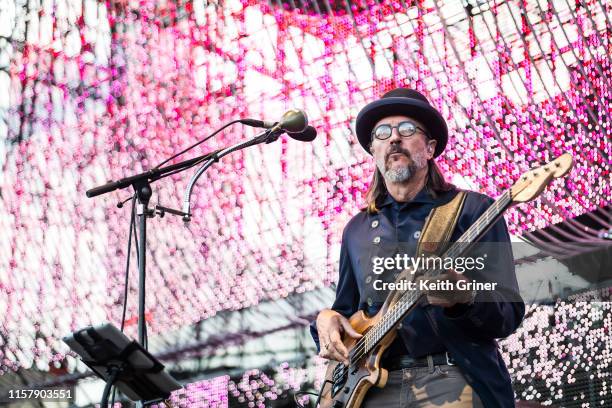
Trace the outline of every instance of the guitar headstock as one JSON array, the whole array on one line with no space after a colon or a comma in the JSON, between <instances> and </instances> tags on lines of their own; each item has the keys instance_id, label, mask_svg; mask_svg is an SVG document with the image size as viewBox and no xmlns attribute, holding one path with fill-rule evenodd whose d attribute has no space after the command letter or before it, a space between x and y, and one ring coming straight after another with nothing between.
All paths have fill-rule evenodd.
<instances>
[{"instance_id":1,"label":"guitar headstock","mask_svg":"<svg viewBox=\"0 0 612 408\"><path fill-rule=\"evenodd\" d=\"M573 164L573 157L568 153L564 153L549 163L534 169L530 170L522 175L519 179L511 188L512 203L521 203L530 201L537 197L552 180L563 176L569 172Z\"/></svg>"}]
</instances>

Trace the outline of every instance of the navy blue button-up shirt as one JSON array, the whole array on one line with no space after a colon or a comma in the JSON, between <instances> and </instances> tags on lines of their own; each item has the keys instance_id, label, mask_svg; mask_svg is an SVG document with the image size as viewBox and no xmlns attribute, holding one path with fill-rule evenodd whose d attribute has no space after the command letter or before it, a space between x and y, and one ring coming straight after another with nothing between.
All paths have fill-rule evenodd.
<instances>
[{"instance_id":1,"label":"navy blue button-up shirt","mask_svg":"<svg viewBox=\"0 0 612 408\"><path fill-rule=\"evenodd\" d=\"M507 244L488 260L486 273L490 281L496 281L502 290L488 295L487 302L477 302L470 306L460 305L447 309L437 306L418 307L407 315L398 331L399 336L386 353L387 357L404 354L420 357L428 354L449 351L486 406L512 406L514 398L509 376L494 339L508 336L518 327L524 315L524 305L519 297L508 233L505 222L502 217L482 238L480 242L502 242ZM373 290L373 279L393 282L397 275L385 272L380 275L372 275L372 257L391 257L400 252L413 256L426 218L433 208L449 202L457 193L457 189L434 196L424 189L410 201L403 203L397 202L389 194L376 213L360 212L349 221L343 232L336 297L332 309L348 318L359 310L364 310L369 316L376 314L384 302L387 292ZM493 202L491 198L475 192L468 192L451 241L457 240ZM318 349L319 344L315 321L311 325L311 333Z\"/></svg>"}]
</instances>

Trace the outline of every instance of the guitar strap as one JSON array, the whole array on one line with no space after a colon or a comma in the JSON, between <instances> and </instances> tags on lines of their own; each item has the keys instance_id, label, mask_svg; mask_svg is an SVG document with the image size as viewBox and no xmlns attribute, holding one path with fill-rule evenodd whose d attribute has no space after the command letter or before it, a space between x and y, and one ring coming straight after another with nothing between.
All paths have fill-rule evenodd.
<instances>
[{"instance_id":1,"label":"guitar strap","mask_svg":"<svg viewBox=\"0 0 612 408\"><path fill-rule=\"evenodd\" d=\"M433 208L427 218L417 245L416 256L425 255L425 256L440 255L446 249L456 225L464 203L466 195L464 191L460 191L449 203Z\"/></svg>"}]
</instances>

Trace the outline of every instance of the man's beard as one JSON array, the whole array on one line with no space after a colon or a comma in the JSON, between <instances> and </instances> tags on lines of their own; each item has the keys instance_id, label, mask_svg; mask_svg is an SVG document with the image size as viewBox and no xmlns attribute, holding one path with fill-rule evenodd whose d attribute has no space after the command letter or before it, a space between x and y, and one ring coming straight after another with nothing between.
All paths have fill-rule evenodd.
<instances>
[{"instance_id":1,"label":"man's beard","mask_svg":"<svg viewBox=\"0 0 612 408\"><path fill-rule=\"evenodd\" d=\"M390 182L397 183L406 182L413 178L417 171L427 165L427 160L423 153L416 153L414 159L409 151L403 149L397 145L392 145L391 147L383 159L377 160L377 166L379 170L384 177L384 179ZM405 166L398 168L387 168L387 163L390 155L394 153L400 153L407 156L409 163Z\"/></svg>"}]
</instances>

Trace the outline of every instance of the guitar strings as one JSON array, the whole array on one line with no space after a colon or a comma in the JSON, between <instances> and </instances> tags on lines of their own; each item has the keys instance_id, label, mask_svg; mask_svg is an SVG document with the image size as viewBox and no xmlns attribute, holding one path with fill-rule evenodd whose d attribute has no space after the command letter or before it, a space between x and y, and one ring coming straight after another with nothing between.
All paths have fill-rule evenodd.
<instances>
[{"instance_id":1,"label":"guitar strings","mask_svg":"<svg viewBox=\"0 0 612 408\"><path fill-rule=\"evenodd\" d=\"M351 366L357 362L379 342L385 336L388 329L394 326L393 319L388 318L400 310L400 306L408 306L405 311L399 313L400 317L404 315L422 294L420 290L403 293L398 301L392 306L378 323L359 340L353 349L349 354L349 365ZM482 228L500 215L506 208L511 201L511 190L508 189L486 210L476 223L471 226L445 254L444 257L455 257L464 251L467 246L471 244L474 238L482 233ZM439 270L427 271L434 278L443 272ZM459 244L464 244L463 247Z\"/></svg>"}]
</instances>

